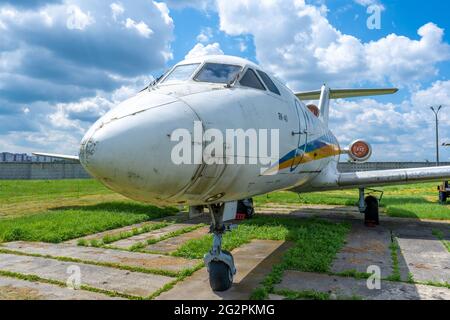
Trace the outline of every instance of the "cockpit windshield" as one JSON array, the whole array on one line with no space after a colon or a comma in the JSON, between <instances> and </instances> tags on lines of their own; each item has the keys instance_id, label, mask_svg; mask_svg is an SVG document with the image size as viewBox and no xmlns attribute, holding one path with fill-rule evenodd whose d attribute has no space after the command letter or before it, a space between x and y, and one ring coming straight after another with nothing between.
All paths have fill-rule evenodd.
<instances>
[{"instance_id":1,"label":"cockpit windshield","mask_svg":"<svg viewBox=\"0 0 450 320\"><path fill-rule=\"evenodd\" d=\"M224 64L212 63L206 63L194 78L195 81L201 82L218 83L222 83L226 84L232 82L237 76L242 69L242 67L240 66Z\"/></svg>"},{"instance_id":2,"label":"cockpit windshield","mask_svg":"<svg viewBox=\"0 0 450 320\"><path fill-rule=\"evenodd\" d=\"M194 64L180 65L175 67L165 78L161 83L165 84L169 84L178 83L186 81L190 79L194 72L199 66L200 64L196 63L198 64Z\"/></svg>"}]
</instances>

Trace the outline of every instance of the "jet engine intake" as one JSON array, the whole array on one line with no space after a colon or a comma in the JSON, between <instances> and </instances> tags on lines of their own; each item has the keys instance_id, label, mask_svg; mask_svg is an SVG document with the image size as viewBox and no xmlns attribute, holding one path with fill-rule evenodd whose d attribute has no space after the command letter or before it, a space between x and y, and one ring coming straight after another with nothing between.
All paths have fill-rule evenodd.
<instances>
[{"instance_id":1,"label":"jet engine intake","mask_svg":"<svg viewBox=\"0 0 450 320\"><path fill-rule=\"evenodd\" d=\"M372 154L372 146L367 142L363 140L357 140L350 144L350 145L348 149L348 154L349 156L352 161L361 163L366 162L369 160Z\"/></svg>"}]
</instances>

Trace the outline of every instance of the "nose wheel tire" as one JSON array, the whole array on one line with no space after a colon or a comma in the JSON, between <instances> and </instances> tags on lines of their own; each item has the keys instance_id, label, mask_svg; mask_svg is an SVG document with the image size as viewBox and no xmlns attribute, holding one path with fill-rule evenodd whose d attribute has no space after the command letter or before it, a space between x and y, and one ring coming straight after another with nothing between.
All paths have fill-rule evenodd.
<instances>
[{"instance_id":1,"label":"nose wheel tire","mask_svg":"<svg viewBox=\"0 0 450 320\"><path fill-rule=\"evenodd\" d=\"M226 264L222 262L218 261L211 261L209 264L209 277L210 285L213 291L218 292L228 291L231 287L233 282L233 275L230 267Z\"/></svg>"},{"instance_id":2,"label":"nose wheel tire","mask_svg":"<svg viewBox=\"0 0 450 320\"><path fill-rule=\"evenodd\" d=\"M379 203L378 199L372 196L368 196L365 200L365 202L366 208L364 212L365 216L365 224L368 226L375 226L380 224L379 219Z\"/></svg>"},{"instance_id":3,"label":"nose wheel tire","mask_svg":"<svg viewBox=\"0 0 450 320\"><path fill-rule=\"evenodd\" d=\"M203 257L209 273L209 279L212 290L218 292L222 292L230 289L233 283L233 277L236 273L236 268L234 263L234 259L230 252L222 250L222 238L227 229L223 222L224 204L220 205L211 205L209 206L212 218L211 230L213 234L213 245L211 251Z\"/></svg>"}]
</instances>

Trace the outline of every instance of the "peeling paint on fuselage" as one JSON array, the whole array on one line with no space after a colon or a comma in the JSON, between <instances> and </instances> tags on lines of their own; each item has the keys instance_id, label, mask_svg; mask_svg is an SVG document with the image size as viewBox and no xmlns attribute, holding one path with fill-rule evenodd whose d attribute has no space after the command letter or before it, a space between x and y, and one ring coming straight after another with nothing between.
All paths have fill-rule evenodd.
<instances>
[{"instance_id":1,"label":"peeling paint on fuselage","mask_svg":"<svg viewBox=\"0 0 450 320\"><path fill-rule=\"evenodd\" d=\"M236 86L229 88L221 84L194 83L153 87L122 103L101 118L89 131L83 140L80 152L80 160L89 172L111 189L135 200L158 204L176 204L201 205L221 194L220 201L232 201L247 198L277 190L289 189L303 186L313 179L326 167L337 163L339 154L317 157L311 154L312 160L304 163L299 161L299 166L289 165L287 170L281 170L275 175L261 175L262 165L227 165L226 154L218 155L225 163L214 166L200 165L175 165L171 160L171 150L177 144L169 139L174 129L187 128L192 134L195 121L201 121L205 130L213 128L225 133L226 129L280 129L280 158L307 143L332 133L295 96L289 89L277 81L282 96L277 96L269 92ZM304 136L293 135L304 126L308 128L308 134ZM283 121L278 120L281 113ZM236 156L246 158L245 154Z\"/></svg>"}]
</instances>

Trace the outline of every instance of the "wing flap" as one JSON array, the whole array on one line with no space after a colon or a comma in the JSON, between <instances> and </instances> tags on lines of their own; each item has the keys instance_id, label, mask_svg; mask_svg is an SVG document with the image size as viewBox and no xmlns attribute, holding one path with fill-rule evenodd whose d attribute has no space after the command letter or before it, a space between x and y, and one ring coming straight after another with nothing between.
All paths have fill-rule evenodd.
<instances>
[{"instance_id":1,"label":"wing flap","mask_svg":"<svg viewBox=\"0 0 450 320\"><path fill-rule=\"evenodd\" d=\"M365 187L386 186L400 184L409 184L419 182L429 182L450 180L450 166L444 167L431 167L425 168L403 169L364 172L344 173L339 174L337 182L340 188Z\"/></svg>"},{"instance_id":2,"label":"wing flap","mask_svg":"<svg viewBox=\"0 0 450 320\"><path fill-rule=\"evenodd\" d=\"M80 161L78 156L64 155L57 154L43 153L33 153L33 155L38 156L48 157L57 159L75 161Z\"/></svg>"},{"instance_id":3,"label":"wing flap","mask_svg":"<svg viewBox=\"0 0 450 320\"><path fill-rule=\"evenodd\" d=\"M396 88L386 88L384 89L342 89L330 90L330 99L337 99L359 97L373 96L394 94L399 90ZM321 90L316 90L318 91L301 92L294 94L301 100L316 100L320 99L321 94Z\"/></svg>"}]
</instances>

